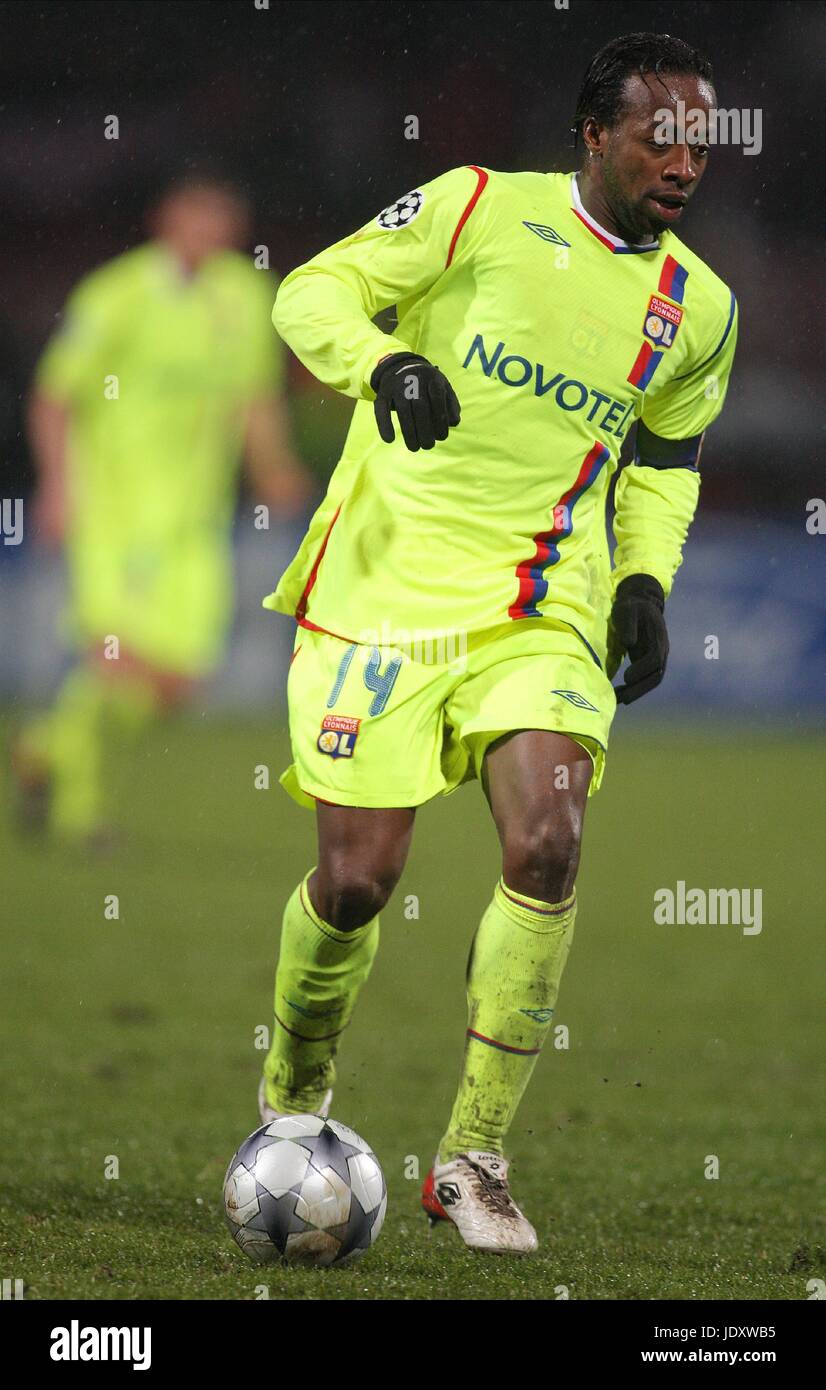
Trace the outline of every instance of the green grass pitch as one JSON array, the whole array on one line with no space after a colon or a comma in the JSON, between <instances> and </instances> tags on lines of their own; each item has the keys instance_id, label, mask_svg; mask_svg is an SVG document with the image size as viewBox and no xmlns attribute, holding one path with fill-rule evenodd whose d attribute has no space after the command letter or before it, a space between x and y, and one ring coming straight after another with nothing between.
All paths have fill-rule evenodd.
<instances>
[{"instance_id":1,"label":"green grass pitch","mask_svg":"<svg viewBox=\"0 0 826 1390\"><path fill-rule=\"evenodd\" d=\"M314 856L313 817L291 804L276 782L288 745L267 726L194 718L155 730L119 772L127 841L120 852L100 862L14 840L4 825L2 1192L0 1273L24 1280L26 1298L255 1299L265 1284L272 1299L556 1299L806 1299L808 1280L826 1277L826 1239L816 1219L825 1195L822 1015L824 964L822 854L811 831L822 809L816 776L824 742L731 730L715 737L676 726L642 736L621 711L602 792L588 806L576 935L555 1020L571 1030L568 1050L546 1047L510 1139L515 1195L539 1229L541 1252L530 1260L472 1255L450 1229L429 1233L412 1172L425 1173L452 1099L464 1030L463 977L468 944L498 874L497 845L481 792L475 784L422 809L405 877L383 917L381 953L342 1050L333 1114L362 1133L380 1155L390 1189L387 1221L375 1249L351 1269L314 1271L254 1267L234 1248L223 1225L220 1182L232 1150L257 1124L255 1026L269 1025L273 970L282 902ZM736 926L656 926L652 894L680 879L692 886L763 888L763 933L746 938ZM253 769L270 767L271 790L254 790ZM105 898L118 895L120 920L105 920ZM419 899L419 920L404 916L409 893ZM719 1159L719 1179L704 1176L709 1154ZM107 1156L118 1158L119 1178L105 1179Z\"/></svg>"}]
</instances>

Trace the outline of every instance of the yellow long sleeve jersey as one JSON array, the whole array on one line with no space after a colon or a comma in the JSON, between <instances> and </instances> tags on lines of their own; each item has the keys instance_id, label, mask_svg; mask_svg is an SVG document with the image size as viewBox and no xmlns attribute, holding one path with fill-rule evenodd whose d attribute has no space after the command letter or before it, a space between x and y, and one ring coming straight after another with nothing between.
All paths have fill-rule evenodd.
<instances>
[{"instance_id":1,"label":"yellow long sleeve jersey","mask_svg":"<svg viewBox=\"0 0 826 1390\"><path fill-rule=\"evenodd\" d=\"M637 247L607 233L584 211L573 174L499 173L471 166L450 171L387 207L375 220L286 276L272 315L279 333L317 378L358 400L342 456L298 553L264 606L295 615L300 623L356 642L377 631L400 643L416 633L477 632L507 621L548 616L570 624L603 662L612 592L623 577L641 571L655 576L669 594L699 495L698 440L723 406L736 341L737 303L727 287L671 233ZM461 401L462 422L431 451L410 453L400 438L388 445L377 434L369 378L382 356L406 350L421 354L444 371ZM616 490L615 567L611 572L606 530L606 496L624 438L635 419L640 421L635 461L623 470ZM398 305L398 329L388 336L372 320L379 310Z\"/></svg>"}]
</instances>

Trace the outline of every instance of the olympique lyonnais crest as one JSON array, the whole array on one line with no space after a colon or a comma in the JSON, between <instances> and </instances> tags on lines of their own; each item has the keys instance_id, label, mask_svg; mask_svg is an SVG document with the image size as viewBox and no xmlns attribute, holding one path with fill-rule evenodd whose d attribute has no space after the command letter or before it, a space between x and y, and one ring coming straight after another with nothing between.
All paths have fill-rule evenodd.
<instances>
[{"instance_id":1,"label":"olympique lyonnais crest","mask_svg":"<svg viewBox=\"0 0 826 1390\"><path fill-rule=\"evenodd\" d=\"M331 714L324 716L317 742L319 751L335 759L353 756L361 719Z\"/></svg>"},{"instance_id":2,"label":"olympique lyonnais crest","mask_svg":"<svg viewBox=\"0 0 826 1390\"><path fill-rule=\"evenodd\" d=\"M653 293L650 298L643 325L643 333L660 348L671 348L684 314L684 309Z\"/></svg>"},{"instance_id":3,"label":"olympique lyonnais crest","mask_svg":"<svg viewBox=\"0 0 826 1390\"><path fill-rule=\"evenodd\" d=\"M376 219L377 224L387 230L397 230L407 225L418 216L424 201L424 193L420 190L413 190L406 195L390 205L381 212Z\"/></svg>"}]
</instances>

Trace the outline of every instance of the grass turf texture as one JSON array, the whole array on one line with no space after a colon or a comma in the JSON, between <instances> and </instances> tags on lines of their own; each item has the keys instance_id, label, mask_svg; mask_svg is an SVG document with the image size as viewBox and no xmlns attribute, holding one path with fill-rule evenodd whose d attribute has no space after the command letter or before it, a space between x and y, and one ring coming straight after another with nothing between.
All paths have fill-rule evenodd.
<instances>
[{"instance_id":1,"label":"grass turf texture","mask_svg":"<svg viewBox=\"0 0 826 1390\"><path fill-rule=\"evenodd\" d=\"M220 1183L233 1148L257 1125L255 1098L262 1055L254 1046L255 1025L269 1024L273 965L282 903L314 856L313 817L291 804L277 784L287 742L263 726L194 721L155 730L123 772L126 845L105 862L12 839L3 827L4 888L2 1045L5 1071L0 1241L2 1276L25 1279L26 1298L252 1299L263 1284L273 1299L554 1299L563 1285L575 1299L804 1299L808 1280L826 1275L826 1241L815 1219L824 1194L821 1022L823 965L821 857L809 832L822 810L814 776L824 743L733 732L727 739L676 729L639 735L617 728L604 788L588 809L576 936L556 1018L570 1029L569 1050L546 1047L511 1137L515 1194L538 1228L542 1251L530 1260L472 1255L449 1229L428 1233L410 1155L425 1173L452 1099L464 1029L463 977L468 943L497 877L498 847L476 784L421 810L408 870L383 917L383 946L342 1051L333 1114L367 1137L383 1162L389 1187L389 1214L376 1248L354 1267L322 1272L254 1267L235 1249L223 1225ZM656 926L652 894L680 879L692 887L763 887L764 931L749 939L735 926ZM253 769L262 762L271 769L271 790L253 789ZM103 917L107 894L119 895L120 920ZM706 1155L719 1157L720 1179L704 1178ZM408 894L419 898L419 921L404 917ZM103 1177L108 1154L119 1158L119 1179Z\"/></svg>"}]
</instances>

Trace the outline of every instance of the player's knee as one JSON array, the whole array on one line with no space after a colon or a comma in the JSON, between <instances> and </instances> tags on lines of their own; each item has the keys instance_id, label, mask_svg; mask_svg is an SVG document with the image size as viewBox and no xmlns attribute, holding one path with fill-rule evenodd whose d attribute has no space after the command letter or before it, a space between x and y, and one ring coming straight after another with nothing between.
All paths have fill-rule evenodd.
<instances>
[{"instance_id":1,"label":"player's knee","mask_svg":"<svg viewBox=\"0 0 826 1390\"><path fill-rule=\"evenodd\" d=\"M579 865L581 834L581 818L574 807L567 807L546 817L538 817L505 842L503 877L508 885L542 901L559 902L571 894Z\"/></svg>"},{"instance_id":2,"label":"player's knee","mask_svg":"<svg viewBox=\"0 0 826 1390\"><path fill-rule=\"evenodd\" d=\"M390 870L333 861L321 879L319 908L322 918L337 930L346 931L354 930L373 920L387 903L396 884L397 876Z\"/></svg>"}]
</instances>

